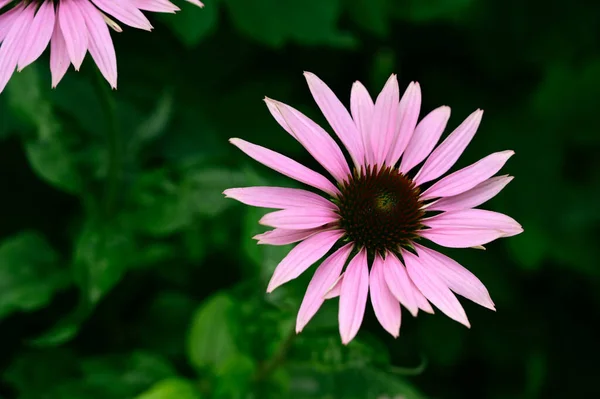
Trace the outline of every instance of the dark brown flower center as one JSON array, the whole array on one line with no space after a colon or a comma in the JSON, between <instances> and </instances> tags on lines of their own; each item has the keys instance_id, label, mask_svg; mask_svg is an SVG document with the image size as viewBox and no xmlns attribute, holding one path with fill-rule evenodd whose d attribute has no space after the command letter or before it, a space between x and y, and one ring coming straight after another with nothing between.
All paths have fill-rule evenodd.
<instances>
[{"instance_id":1,"label":"dark brown flower center","mask_svg":"<svg viewBox=\"0 0 600 399\"><path fill-rule=\"evenodd\" d=\"M359 172L355 171L349 182L339 186L341 194L335 201L339 206L341 218L341 226L346 232L348 239L360 247L364 246L370 251L378 251L383 254L386 250L397 252L401 246L407 247L411 240L417 239L417 232L421 226L420 221L424 214L419 196L420 192L412 180L405 176L396 169L388 167L377 171L369 170Z\"/></svg>"}]
</instances>

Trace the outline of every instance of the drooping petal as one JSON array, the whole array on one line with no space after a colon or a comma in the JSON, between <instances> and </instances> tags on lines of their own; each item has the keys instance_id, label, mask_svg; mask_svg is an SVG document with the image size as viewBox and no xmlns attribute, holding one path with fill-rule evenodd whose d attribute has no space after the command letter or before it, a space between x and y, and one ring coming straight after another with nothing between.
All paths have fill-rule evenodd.
<instances>
[{"instance_id":1,"label":"drooping petal","mask_svg":"<svg viewBox=\"0 0 600 399\"><path fill-rule=\"evenodd\" d=\"M453 319L470 328L468 319L461 304L441 278L439 278L436 274L430 273L423 266L423 260L407 251L401 251L406 265L408 273L411 279L426 298L430 301L444 313Z\"/></svg>"},{"instance_id":2,"label":"drooping petal","mask_svg":"<svg viewBox=\"0 0 600 399\"><path fill-rule=\"evenodd\" d=\"M75 69L79 70L88 48L88 34L85 20L76 0L60 0L57 11L59 24L61 29L69 58Z\"/></svg>"},{"instance_id":3,"label":"drooping petal","mask_svg":"<svg viewBox=\"0 0 600 399\"><path fill-rule=\"evenodd\" d=\"M12 2L14 0L0 0L0 10L5 7L8 3Z\"/></svg>"},{"instance_id":4,"label":"drooping petal","mask_svg":"<svg viewBox=\"0 0 600 399\"><path fill-rule=\"evenodd\" d=\"M421 103L421 92L420 85L416 82L411 82L401 99L398 106L398 128L395 139L392 144L387 155L387 161L388 165L395 165L405 150L413 134L418 121Z\"/></svg>"},{"instance_id":5,"label":"drooping petal","mask_svg":"<svg viewBox=\"0 0 600 399\"><path fill-rule=\"evenodd\" d=\"M387 154L397 131L397 126L399 95L399 89L396 75L392 74L379 95L376 100L371 123L371 131L370 135L371 143L371 147L374 153L374 163L380 167L385 163Z\"/></svg>"},{"instance_id":6,"label":"drooping petal","mask_svg":"<svg viewBox=\"0 0 600 399\"><path fill-rule=\"evenodd\" d=\"M185 1L197 6L201 8L204 7L204 4L198 0L185 0Z\"/></svg>"},{"instance_id":7,"label":"drooping petal","mask_svg":"<svg viewBox=\"0 0 600 399\"><path fill-rule=\"evenodd\" d=\"M400 171L405 174L409 172L413 168L424 160L431 152L439 140L448 122L451 112L450 107L442 106L432 111L421 120L416 127L414 133L409 142L406 149L403 154L400 166Z\"/></svg>"},{"instance_id":8,"label":"drooping petal","mask_svg":"<svg viewBox=\"0 0 600 399\"><path fill-rule=\"evenodd\" d=\"M50 68L52 80L52 87L55 88L66 73L70 64L70 59L67 50L66 45L59 22L59 18L55 18L55 26L51 40L50 61Z\"/></svg>"},{"instance_id":9,"label":"drooping petal","mask_svg":"<svg viewBox=\"0 0 600 399\"><path fill-rule=\"evenodd\" d=\"M316 228L339 220L340 216L332 210L320 208L290 208L273 212L264 215L259 221L259 223L268 226L278 228L293 230Z\"/></svg>"},{"instance_id":10,"label":"drooping petal","mask_svg":"<svg viewBox=\"0 0 600 399\"><path fill-rule=\"evenodd\" d=\"M230 142L252 158L270 168L289 177L311 186L319 189L333 196L339 195L339 191L326 177L285 156L273 151L237 138L232 138Z\"/></svg>"},{"instance_id":11,"label":"drooping petal","mask_svg":"<svg viewBox=\"0 0 600 399\"><path fill-rule=\"evenodd\" d=\"M315 273L308 286L297 316L296 327L296 332L299 333L316 313L325 300L325 296L338 279L348 257L354 245L350 243L339 249L325 260L318 268Z\"/></svg>"},{"instance_id":12,"label":"drooping petal","mask_svg":"<svg viewBox=\"0 0 600 399\"><path fill-rule=\"evenodd\" d=\"M351 117L348 111L329 87L320 79L315 75L309 72L305 72L304 75L314 99L317 104L330 125L340 140L344 145L350 154L355 163L360 162L360 136L358 130Z\"/></svg>"},{"instance_id":13,"label":"drooping petal","mask_svg":"<svg viewBox=\"0 0 600 399\"><path fill-rule=\"evenodd\" d=\"M280 102L269 99L265 101L271 113L280 124L287 131L302 144L313 157L339 182L346 181L351 173L343 154L339 147L327 132L305 115L293 108Z\"/></svg>"},{"instance_id":14,"label":"drooping petal","mask_svg":"<svg viewBox=\"0 0 600 399\"><path fill-rule=\"evenodd\" d=\"M399 301L392 294L388 287L384 273L385 266L384 261L378 253L371 268L369 279L369 290L371 301L376 317L384 329L390 333L396 339L399 335L401 320L401 314Z\"/></svg>"},{"instance_id":15,"label":"drooping petal","mask_svg":"<svg viewBox=\"0 0 600 399\"><path fill-rule=\"evenodd\" d=\"M342 283L343 281L344 273L342 273L328 291L324 294L324 299L332 299L340 296Z\"/></svg>"},{"instance_id":16,"label":"drooping petal","mask_svg":"<svg viewBox=\"0 0 600 399\"><path fill-rule=\"evenodd\" d=\"M25 38L24 34L32 23L37 5L31 2L27 7L20 11L13 21L13 23L3 42L0 46L0 93L2 92L15 70L20 55L22 51Z\"/></svg>"},{"instance_id":17,"label":"drooping petal","mask_svg":"<svg viewBox=\"0 0 600 399\"><path fill-rule=\"evenodd\" d=\"M268 285L267 292L269 293L281 285L297 277L328 252L339 239L343 236L344 232L339 230L333 231L326 231L318 233L308 238L300 243L290 251L286 257L282 260L276 268Z\"/></svg>"},{"instance_id":18,"label":"drooping petal","mask_svg":"<svg viewBox=\"0 0 600 399\"><path fill-rule=\"evenodd\" d=\"M170 13L174 13L180 10L176 5L167 0L131 0L137 9L153 12Z\"/></svg>"},{"instance_id":19,"label":"drooping petal","mask_svg":"<svg viewBox=\"0 0 600 399\"><path fill-rule=\"evenodd\" d=\"M369 287L369 274L366 250L363 248L349 263L344 275L341 286L339 309L338 319L341 338L344 345L348 344L356 335L362 323L364 315Z\"/></svg>"},{"instance_id":20,"label":"drooping petal","mask_svg":"<svg viewBox=\"0 0 600 399\"><path fill-rule=\"evenodd\" d=\"M9 32L13 27L16 21L25 7L24 3L19 3L19 4L7 11L0 15L0 44L4 40Z\"/></svg>"},{"instance_id":21,"label":"drooping petal","mask_svg":"<svg viewBox=\"0 0 600 399\"><path fill-rule=\"evenodd\" d=\"M352 85L351 96L351 109L352 117L360 135L359 150L357 154L358 162L358 166L364 166L365 162L370 165L375 163L373 150L371 146L371 126L374 110L374 103L366 88L358 80Z\"/></svg>"},{"instance_id":22,"label":"drooping petal","mask_svg":"<svg viewBox=\"0 0 600 399\"><path fill-rule=\"evenodd\" d=\"M476 132L481 120L483 114L483 110L476 110L460 125L433 151L415 177L414 181L418 186L429 181L436 179L445 173L453 166L472 139Z\"/></svg>"},{"instance_id":23,"label":"drooping petal","mask_svg":"<svg viewBox=\"0 0 600 399\"><path fill-rule=\"evenodd\" d=\"M301 241L309 237L318 232L323 231L323 228L315 228L311 229L296 230L276 229L253 236L254 239L258 240L258 244L277 245L275 246L286 245L300 241Z\"/></svg>"},{"instance_id":24,"label":"drooping petal","mask_svg":"<svg viewBox=\"0 0 600 399\"><path fill-rule=\"evenodd\" d=\"M438 252L415 243L415 249L419 257L422 261L421 263L429 272L434 273L443 280L450 290L488 309L495 310L494 304L484 284L472 273L452 259Z\"/></svg>"},{"instance_id":25,"label":"drooping petal","mask_svg":"<svg viewBox=\"0 0 600 399\"><path fill-rule=\"evenodd\" d=\"M473 188L463 193L454 196L442 198L432 203L427 209L433 211L453 211L473 208L484 203L499 193L514 177L506 175L502 176L493 177L479 184Z\"/></svg>"},{"instance_id":26,"label":"drooping petal","mask_svg":"<svg viewBox=\"0 0 600 399\"><path fill-rule=\"evenodd\" d=\"M225 197L235 199L247 205L258 207L280 209L303 207L313 207L334 210L338 209L336 205L319 195L312 192L300 189L277 187L268 187L254 186L256 187L238 188L232 188L224 191Z\"/></svg>"},{"instance_id":27,"label":"drooping petal","mask_svg":"<svg viewBox=\"0 0 600 399\"><path fill-rule=\"evenodd\" d=\"M417 315L419 307L417 302L416 295L420 294L408 276L404 267L395 254L388 252L384 261L383 271L388 288L394 297L405 307L406 307L413 316Z\"/></svg>"},{"instance_id":28,"label":"drooping petal","mask_svg":"<svg viewBox=\"0 0 600 399\"><path fill-rule=\"evenodd\" d=\"M499 171L514 153L513 151L504 151L494 153L482 159L471 165L457 171L443 178L434 184L421 195L422 200L440 197L447 197L457 195L465 192L488 179Z\"/></svg>"},{"instance_id":29,"label":"drooping petal","mask_svg":"<svg viewBox=\"0 0 600 399\"><path fill-rule=\"evenodd\" d=\"M52 2L47 1L42 3L37 12L30 27L25 32L24 47L19 58L18 65L18 71L20 71L39 57L48 45L54 29L55 19L54 6Z\"/></svg>"},{"instance_id":30,"label":"drooping petal","mask_svg":"<svg viewBox=\"0 0 600 399\"><path fill-rule=\"evenodd\" d=\"M137 7L132 2L121 0L91 0L101 10L117 19L123 23L132 27L149 31L153 28L149 21Z\"/></svg>"}]
</instances>

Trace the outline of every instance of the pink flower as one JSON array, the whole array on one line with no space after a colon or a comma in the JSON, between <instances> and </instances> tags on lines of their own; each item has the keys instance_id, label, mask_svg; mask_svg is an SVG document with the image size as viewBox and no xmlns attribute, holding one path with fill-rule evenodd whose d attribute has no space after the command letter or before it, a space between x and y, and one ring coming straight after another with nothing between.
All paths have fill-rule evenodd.
<instances>
[{"instance_id":1,"label":"pink flower","mask_svg":"<svg viewBox=\"0 0 600 399\"><path fill-rule=\"evenodd\" d=\"M105 78L114 89L117 84L117 70L115 50L107 26L120 33L121 28L109 15L129 26L150 31L153 27L140 10L155 12L173 13L180 9L167 0L0 0L0 94L16 69L20 71L36 60L50 43L50 66L52 77L52 86L56 87L71 63L78 71L88 50ZM186 0L189 2L202 7L200 0Z\"/></svg>"},{"instance_id":2,"label":"pink flower","mask_svg":"<svg viewBox=\"0 0 600 399\"><path fill-rule=\"evenodd\" d=\"M324 197L308 190L274 187L231 188L223 192L226 196L252 206L279 209L264 216L259 223L275 228L255 237L259 244L282 245L300 242L278 265L268 285L267 293L297 277L320 259L330 253L317 269L309 285L297 316L296 331L300 332L327 298L339 296L339 328L344 345L355 337L362 322L368 294L380 324L394 337L398 337L401 321L401 304L415 317L420 310L433 314L430 302L451 318L469 327L467 316L453 292L493 311L494 305L484 285L471 273L452 259L421 244L423 238L442 246L456 248L478 248L498 238L516 235L524 231L515 220L503 214L475 208L496 195L513 178L505 175L493 177L513 154L511 150L494 153L431 184L451 168L474 136L484 112L476 110L436 148L450 115L450 107L443 106L432 111L417 124L421 100L420 84L411 83L400 100L397 76L392 75L374 103L363 84L356 82L352 88L349 113L327 85L311 73L304 73L313 97L353 162L349 165L340 147L325 130L294 108L267 98L266 103L275 120L310 153L333 178L335 182L283 155L237 138L229 140L249 156L272 169L323 192ZM415 174L415 167L424 161Z\"/></svg>"}]
</instances>

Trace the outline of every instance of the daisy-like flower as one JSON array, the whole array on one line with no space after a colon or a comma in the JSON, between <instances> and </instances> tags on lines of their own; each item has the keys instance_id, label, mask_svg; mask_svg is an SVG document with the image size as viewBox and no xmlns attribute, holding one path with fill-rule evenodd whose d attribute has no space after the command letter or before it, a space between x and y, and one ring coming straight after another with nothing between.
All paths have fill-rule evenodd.
<instances>
[{"instance_id":1,"label":"daisy-like flower","mask_svg":"<svg viewBox=\"0 0 600 399\"><path fill-rule=\"evenodd\" d=\"M131 27L150 31L152 26L141 10L155 12L174 13L180 9L168 0L0 0L0 94L15 70L20 71L39 57L50 42L50 68L52 76L52 87L56 87L71 63L78 71L88 50L103 75L114 89L117 85L117 65L115 51L108 28L121 32L121 28L111 17ZM203 6L199 0L185 0L198 6Z\"/></svg>"},{"instance_id":2,"label":"daisy-like flower","mask_svg":"<svg viewBox=\"0 0 600 399\"><path fill-rule=\"evenodd\" d=\"M350 114L327 85L311 73L304 73L313 97L352 160L349 165L340 147L326 131L296 109L277 101L266 99L266 103L275 120L311 154L332 177L334 181L281 154L237 138L229 141L253 159L289 177L321 191L325 196L307 190L275 187L228 188L224 195L251 206L279 209L264 216L259 223L275 228L255 237L259 244L280 245L300 242L278 265L268 285L267 293L297 277L324 256L331 252L317 269L309 285L297 316L296 331L300 332L327 298L339 296L339 328L344 345L355 337L362 322L368 295L379 323L394 337L398 337L401 321L401 304L415 317L420 310L433 314L430 302L451 318L469 327L467 316L453 292L494 311L494 305L484 285L472 273L450 258L423 245L425 239L450 248L477 248L498 238L516 235L524 231L515 220L503 214L475 208L494 196L511 181L511 176L494 176L512 155L512 151L498 152L431 183L449 171L472 139L480 123L483 112L476 110L440 144L436 147L450 117L450 107L443 106L432 111L417 124L421 101L420 85L411 82L401 99L396 75L392 75L374 103L363 84L357 82L351 87Z\"/></svg>"}]
</instances>

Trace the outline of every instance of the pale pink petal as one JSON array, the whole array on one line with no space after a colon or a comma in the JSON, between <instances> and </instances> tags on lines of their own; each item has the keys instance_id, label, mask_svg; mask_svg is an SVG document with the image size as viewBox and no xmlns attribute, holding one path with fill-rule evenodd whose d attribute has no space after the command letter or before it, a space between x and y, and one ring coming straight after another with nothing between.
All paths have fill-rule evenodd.
<instances>
[{"instance_id":1,"label":"pale pink petal","mask_svg":"<svg viewBox=\"0 0 600 399\"><path fill-rule=\"evenodd\" d=\"M387 162L390 166L396 164L405 150L413 134L418 121L421 104L421 92L420 85L416 82L411 82L406 90L399 103L398 108L398 121L397 125L398 129L395 135L395 138L387 154Z\"/></svg>"},{"instance_id":2,"label":"pale pink petal","mask_svg":"<svg viewBox=\"0 0 600 399\"><path fill-rule=\"evenodd\" d=\"M184 0L192 4L202 8L203 6L204 8L204 4L198 0Z\"/></svg>"},{"instance_id":3,"label":"pale pink petal","mask_svg":"<svg viewBox=\"0 0 600 399\"><path fill-rule=\"evenodd\" d=\"M372 265L369 278L369 290L371 301L376 317L384 329L390 333L396 339L399 335L401 320L401 314L399 301L392 294L389 289L384 275L384 261L379 254L377 254Z\"/></svg>"},{"instance_id":4,"label":"pale pink petal","mask_svg":"<svg viewBox=\"0 0 600 399\"><path fill-rule=\"evenodd\" d=\"M502 151L490 155L482 159L475 163L457 171L443 178L434 184L421 195L421 199L425 200L440 197L449 197L463 193L471 189L480 183L488 179L499 171L514 153L513 151Z\"/></svg>"},{"instance_id":5,"label":"pale pink petal","mask_svg":"<svg viewBox=\"0 0 600 399\"><path fill-rule=\"evenodd\" d=\"M167 0L131 0L134 6L139 9L152 12L173 13L180 10L176 5Z\"/></svg>"},{"instance_id":6,"label":"pale pink petal","mask_svg":"<svg viewBox=\"0 0 600 399\"><path fill-rule=\"evenodd\" d=\"M265 101L271 113L275 118L295 139L299 141L314 158L339 182L347 181L351 173L345 158L339 147L327 132L314 122L303 114L290 106L274 100L266 99Z\"/></svg>"},{"instance_id":7,"label":"pale pink petal","mask_svg":"<svg viewBox=\"0 0 600 399\"><path fill-rule=\"evenodd\" d=\"M386 160L386 156L393 141L397 130L397 126L399 95L399 89L396 75L392 74L379 95L376 100L371 125L371 132L370 134L371 144L374 154L374 165L383 166Z\"/></svg>"},{"instance_id":8,"label":"pale pink petal","mask_svg":"<svg viewBox=\"0 0 600 399\"><path fill-rule=\"evenodd\" d=\"M326 300L335 298L340 296L344 273L342 273L331 287L325 294L324 297Z\"/></svg>"},{"instance_id":9,"label":"pale pink petal","mask_svg":"<svg viewBox=\"0 0 600 399\"><path fill-rule=\"evenodd\" d=\"M389 289L392 294L404 307L406 307L413 316L417 315L419 307L417 301L416 296L420 294L408 276L404 267L395 254L388 252L384 261L384 273L386 282Z\"/></svg>"},{"instance_id":10,"label":"pale pink petal","mask_svg":"<svg viewBox=\"0 0 600 399\"><path fill-rule=\"evenodd\" d=\"M434 273L443 280L446 285L454 292L488 309L495 310L494 304L484 284L473 274L454 260L438 252L417 244L415 244L415 249L420 259L422 260L421 265L425 267L429 272Z\"/></svg>"},{"instance_id":11,"label":"pale pink petal","mask_svg":"<svg viewBox=\"0 0 600 399\"><path fill-rule=\"evenodd\" d=\"M374 154L371 145L371 127L374 110L374 103L366 88L360 82L356 81L352 86L351 95L351 107L352 117L357 127L360 136L359 147L357 154L358 166L366 164L374 164Z\"/></svg>"},{"instance_id":12,"label":"pale pink petal","mask_svg":"<svg viewBox=\"0 0 600 399\"><path fill-rule=\"evenodd\" d=\"M30 27L25 34L24 45L23 50L19 58L18 65L18 71L20 71L39 57L48 45L54 29L55 19L54 6L52 2L47 1L42 3L37 12Z\"/></svg>"},{"instance_id":13,"label":"pale pink petal","mask_svg":"<svg viewBox=\"0 0 600 399\"><path fill-rule=\"evenodd\" d=\"M461 304L441 278L435 274L429 273L423 265L422 259L407 251L402 251L402 255L407 268L408 273L411 279L424 296L444 313L453 319L470 328L468 319Z\"/></svg>"},{"instance_id":14,"label":"pale pink petal","mask_svg":"<svg viewBox=\"0 0 600 399\"><path fill-rule=\"evenodd\" d=\"M102 74L114 90L117 86L117 64L115 51L109 31L100 11L87 1L78 3L84 17L88 32L89 50L91 55Z\"/></svg>"},{"instance_id":15,"label":"pale pink petal","mask_svg":"<svg viewBox=\"0 0 600 399\"><path fill-rule=\"evenodd\" d=\"M2 92L15 70L20 55L22 51L25 38L25 33L33 21L35 10L38 4L30 3L27 7L19 12L18 16L14 20L11 28L0 47L0 93Z\"/></svg>"},{"instance_id":16,"label":"pale pink petal","mask_svg":"<svg viewBox=\"0 0 600 399\"><path fill-rule=\"evenodd\" d=\"M325 296L338 279L348 257L354 245L350 243L339 249L325 260L318 268L315 273L308 286L297 316L296 325L296 332L299 333L316 313L325 300Z\"/></svg>"},{"instance_id":17,"label":"pale pink petal","mask_svg":"<svg viewBox=\"0 0 600 399\"><path fill-rule=\"evenodd\" d=\"M466 248L479 247L504 236L503 232L482 228L477 229L475 228L462 229L444 228L437 228L435 229L423 230L419 232L420 236L429 240L439 245L450 248Z\"/></svg>"},{"instance_id":18,"label":"pale pink petal","mask_svg":"<svg viewBox=\"0 0 600 399\"><path fill-rule=\"evenodd\" d=\"M275 170L280 173L306 184L319 189L335 197L340 194L339 190L326 178L322 175L285 156L273 151L237 138L232 138L230 142L252 158L270 168Z\"/></svg>"},{"instance_id":19,"label":"pale pink petal","mask_svg":"<svg viewBox=\"0 0 600 399\"><path fill-rule=\"evenodd\" d=\"M290 208L273 212L264 215L259 221L259 223L268 226L278 228L294 230L315 228L338 221L340 217L337 213L329 209L317 208Z\"/></svg>"},{"instance_id":20,"label":"pale pink petal","mask_svg":"<svg viewBox=\"0 0 600 399\"><path fill-rule=\"evenodd\" d=\"M483 110L476 110L460 125L433 151L415 177L414 181L418 186L429 181L436 179L448 171L455 163L474 136L480 123L483 114Z\"/></svg>"},{"instance_id":21,"label":"pale pink petal","mask_svg":"<svg viewBox=\"0 0 600 399\"><path fill-rule=\"evenodd\" d=\"M14 0L0 0L0 10L6 6L6 5L12 1Z\"/></svg>"},{"instance_id":22,"label":"pale pink petal","mask_svg":"<svg viewBox=\"0 0 600 399\"><path fill-rule=\"evenodd\" d=\"M108 14L119 20L123 23L132 27L149 31L153 28L149 21L135 5L129 1L123 0L91 0L95 5L103 11Z\"/></svg>"},{"instance_id":23,"label":"pale pink petal","mask_svg":"<svg viewBox=\"0 0 600 399\"><path fill-rule=\"evenodd\" d=\"M334 210L339 209L335 204L315 193L300 189L276 187L258 187L236 188L228 189L224 191L225 197L235 199L243 203L251 206L267 208L281 209L301 207L313 207Z\"/></svg>"},{"instance_id":24,"label":"pale pink petal","mask_svg":"<svg viewBox=\"0 0 600 399\"><path fill-rule=\"evenodd\" d=\"M406 149L403 154L400 166L400 171L405 174L409 172L413 168L424 160L431 152L439 140L448 122L451 112L450 107L442 106L432 111L421 120L416 127L414 133L409 142Z\"/></svg>"},{"instance_id":25,"label":"pale pink petal","mask_svg":"<svg viewBox=\"0 0 600 399\"><path fill-rule=\"evenodd\" d=\"M329 87L315 75L306 71L304 75L314 99L317 104L330 125L340 140L344 145L355 163L360 162L360 157L362 153L360 143L360 136L357 128L348 111Z\"/></svg>"},{"instance_id":26,"label":"pale pink petal","mask_svg":"<svg viewBox=\"0 0 600 399\"><path fill-rule=\"evenodd\" d=\"M50 68L52 79L52 87L55 88L67 71L70 64L70 61L63 35L60 26L58 18L55 18L55 25L51 41L50 62Z\"/></svg>"},{"instance_id":27,"label":"pale pink petal","mask_svg":"<svg viewBox=\"0 0 600 399\"><path fill-rule=\"evenodd\" d=\"M0 44L4 40L25 7L24 3L19 3L18 5L12 8L4 13L0 15Z\"/></svg>"},{"instance_id":28,"label":"pale pink petal","mask_svg":"<svg viewBox=\"0 0 600 399\"><path fill-rule=\"evenodd\" d=\"M454 196L442 198L432 203L427 209L433 211L453 211L473 208L484 203L499 193L514 177L505 175L491 178L479 184L473 188L463 193Z\"/></svg>"},{"instance_id":29,"label":"pale pink petal","mask_svg":"<svg viewBox=\"0 0 600 399\"><path fill-rule=\"evenodd\" d=\"M344 275L341 286L338 320L341 338L344 345L348 344L356 335L362 323L368 295L369 285L369 273L366 249L363 248L349 263Z\"/></svg>"},{"instance_id":30,"label":"pale pink petal","mask_svg":"<svg viewBox=\"0 0 600 399\"><path fill-rule=\"evenodd\" d=\"M68 55L76 71L79 70L88 48L88 33L83 15L76 3L76 0L60 0L57 11L59 24L62 32Z\"/></svg>"},{"instance_id":31,"label":"pale pink petal","mask_svg":"<svg viewBox=\"0 0 600 399\"><path fill-rule=\"evenodd\" d=\"M301 241L311 236L316 233L325 230L321 227L318 228L299 230L274 229L261 234L256 235L252 238L257 239L259 244L277 245L275 246L286 245L300 241Z\"/></svg>"},{"instance_id":32,"label":"pale pink petal","mask_svg":"<svg viewBox=\"0 0 600 399\"><path fill-rule=\"evenodd\" d=\"M276 268L268 285L267 292L269 293L281 285L297 277L328 252L339 239L344 235L344 231L337 230L333 231L326 231L318 233L308 238L300 243L290 251L286 257L282 260Z\"/></svg>"}]
</instances>

